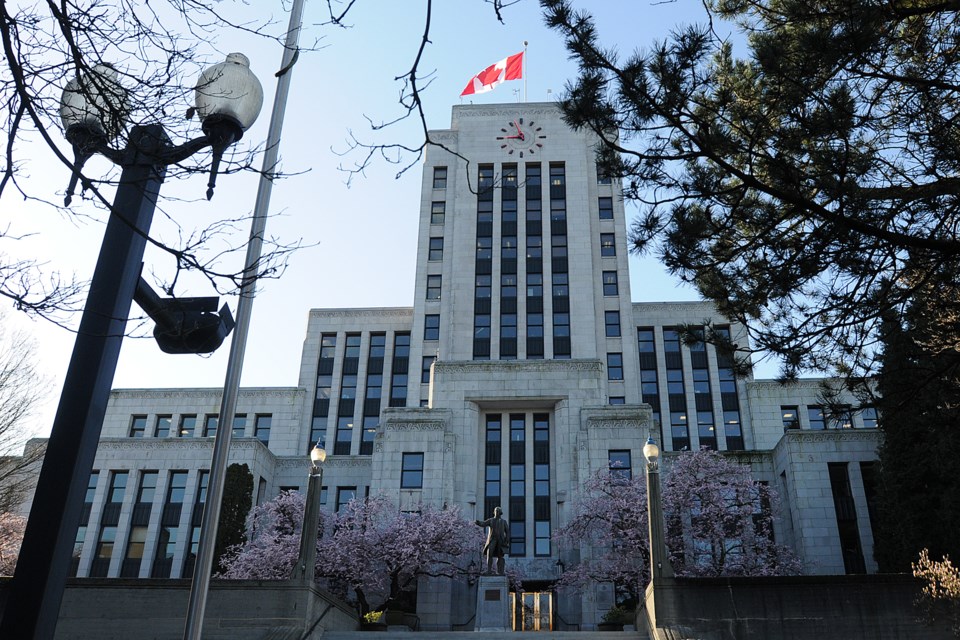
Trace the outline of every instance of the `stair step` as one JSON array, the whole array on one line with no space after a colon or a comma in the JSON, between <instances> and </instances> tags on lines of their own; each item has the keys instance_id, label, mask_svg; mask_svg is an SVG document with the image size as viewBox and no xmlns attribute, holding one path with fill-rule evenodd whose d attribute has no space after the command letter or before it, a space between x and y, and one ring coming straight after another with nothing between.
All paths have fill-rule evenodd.
<instances>
[{"instance_id":1,"label":"stair step","mask_svg":"<svg viewBox=\"0 0 960 640\"><path fill-rule=\"evenodd\" d=\"M647 640L648 636L644 631L608 632L591 631L583 632L570 631L556 632L531 632L483 632L475 634L478 640L587 640L587 636L592 640ZM349 632L339 631L329 631L323 634L324 640L464 640L465 634L473 634L473 631L389 631L353 631Z\"/></svg>"}]
</instances>

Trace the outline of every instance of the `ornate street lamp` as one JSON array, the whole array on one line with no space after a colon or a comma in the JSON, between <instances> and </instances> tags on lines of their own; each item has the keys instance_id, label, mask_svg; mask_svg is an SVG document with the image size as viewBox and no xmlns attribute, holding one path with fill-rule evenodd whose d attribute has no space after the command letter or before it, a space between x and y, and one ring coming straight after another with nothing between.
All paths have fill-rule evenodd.
<instances>
[{"instance_id":1,"label":"ornate street lamp","mask_svg":"<svg viewBox=\"0 0 960 640\"><path fill-rule=\"evenodd\" d=\"M673 577L673 571L666 553L660 484L659 463L660 449L650 436L643 448L643 454L647 462L646 468L649 538L650 546L651 582L655 582L656 578Z\"/></svg>"},{"instance_id":2,"label":"ornate street lamp","mask_svg":"<svg viewBox=\"0 0 960 640\"><path fill-rule=\"evenodd\" d=\"M298 559L292 579L306 585L313 583L315 572L317 534L320 506L320 497L322 489L323 465L327 455L325 450L319 446L319 441L310 452L311 468L308 478L308 484Z\"/></svg>"},{"instance_id":3,"label":"ornate street lamp","mask_svg":"<svg viewBox=\"0 0 960 640\"><path fill-rule=\"evenodd\" d=\"M73 145L76 161L66 199L68 205L84 162L94 154L102 154L123 169L113 203L37 485L21 551L0 628L0 638L53 639L85 491L89 479L129 312L137 288L145 244L167 165L179 162L207 147L213 147L214 158L207 196L211 196L220 157L254 122L262 105L262 87L249 69L249 60L241 54L231 54L226 61L204 72L195 90L204 136L173 147L160 124L132 126L125 149L114 149L108 145L122 130L130 110L127 94L112 68L99 64L69 83L62 94L61 112L66 138Z\"/></svg>"}]
</instances>

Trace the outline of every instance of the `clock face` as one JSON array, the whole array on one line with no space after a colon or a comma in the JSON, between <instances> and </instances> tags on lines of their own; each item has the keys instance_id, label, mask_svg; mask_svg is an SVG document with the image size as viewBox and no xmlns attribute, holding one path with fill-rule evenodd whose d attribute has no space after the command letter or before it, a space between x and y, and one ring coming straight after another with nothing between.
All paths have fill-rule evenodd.
<instances>
[{"instance_id":1,"label":"clock face","mask_svg":"<svg viewBox=\"0 0 960 640\"><path fill-rule=\"evenodd\" d=\"M523 117L518 117L501 128L501 134L496 136L496 140L500 143L500 147L509 155L517 154L520 158L537 153L543 146L543 142L547 137L542 128L533 121L525 121Z\"/></svg>"}]
</instances>

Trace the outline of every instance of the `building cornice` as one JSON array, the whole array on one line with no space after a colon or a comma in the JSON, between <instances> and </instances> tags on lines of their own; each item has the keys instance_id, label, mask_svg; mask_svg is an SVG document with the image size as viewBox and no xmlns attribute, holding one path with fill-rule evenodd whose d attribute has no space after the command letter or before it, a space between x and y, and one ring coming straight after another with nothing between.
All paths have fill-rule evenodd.
<instances>
[{"instance_id":1,"label":"building cornice","mask_svg":"<svg viewBox=\"0 0 960 640\"><path fill-rule=\"evenodd\" d=\"M601 373L605 370L603 364L598 360L542 360L526 361L517 360L513 361L439 361L434 364L434 375L453 374L517 373L530 372L536 373L565 372L586 372Z\"/></svg>"},{"instance_id":2,"label":"building cornice","mask_svg":"<svg viewBox=\"0 0 960 640\"><path fill-rule=\"evenodd\" d=\"M223 393L223 388L213 388L155 389L116 389L111 391L111 397L115 399L154 399L158 398L169 399L219 399ZM301 398L306 392L305 388L299 387L260 387L255 388L240 388L239 393L240 398L281 398L286 397Z\"/></svg>"},{"instance_id":3,"label":"building cornice","mask_svg":"<svg viewBox=\"0 0 960 640\"><path fill-rule=\"evenodd\" d=\"M443 431L445 428L445 423L442 421L432 421L415 421L393 422L387 421L384 428L388 431Z\"/></svg>"},{"instance_id":4,"label":"building cornice","mask_svg":"<svg viewBox=\"0 0 960 640\"><path fill-rule=\"evenodd\" d=\"M214 437L155 438L151 437L137 438L108 438L99 440L98 451L120 451L139 450L143 451L160 449L167 450L173 449L194 451L212 449L214 442ZM239 451L259 449L273 457L273 453L256 438L236 438L231 440L231 450Z\"/></svg>"},{"instance_id":5,"label":"building cornice","mask_svg":"<svg viewBox=\"0 0 960 640\"><path fill-rule=\"evenodd\" d=\"M395 318L412 319L413 315L413 307L377 307L375 308L347 308L325 309L310 309L310 318L352 318L356 317Z\"/></svg>"},{"instance_id":6,"label":"building cornice","mask_svg":"<svg viewBox=\"0 0 960 640\"><path fill-rule=\"evenodd\" d=\"M815 443L834 442L838 441L847 442L880 442L882 435L879 429L832 429L820 430L792 429L784 432L783 440L788 442Z\"/></svg>"}]
</instances>

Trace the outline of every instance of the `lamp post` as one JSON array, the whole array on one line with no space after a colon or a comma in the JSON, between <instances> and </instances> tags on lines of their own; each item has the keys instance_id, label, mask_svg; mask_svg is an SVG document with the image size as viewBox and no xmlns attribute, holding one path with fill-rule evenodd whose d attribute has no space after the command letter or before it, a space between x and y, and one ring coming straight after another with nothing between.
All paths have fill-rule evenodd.
<instances>
[{"instance_id":1,"label":"lamp post","mask_svg":"<svg viewBox=\"0 0 960 640\"><path fill-rule=\"evenodd\" d=\"M221 155L254 123L262 104L262 89L243 54L230 54L226 61L204 72L196 89L196 108L202 120L203 136L173 147L160 124L132 126L124 149L113 149L108 143L121 132L130 105L113 69L101 64L67 84L61 102L61 116L68 141L73 145L76 161L65 202L68 206L84 162L98 152L123 168L84 309L38 482L18 562L0 626L0 638L53 640L85 491L91 472L129 312L138 284L145 244L166 167L210 146L214 155L207 195L210 199Z\"/></svg>"},{"instance_id":2,"label":"lamp post","mask_svg":"<svg viewBox=\"0 0 960 640\"><path fill-rule=\"evenodd\" d=\"M643 448L643 454L647 462L646 469L648 513L649 540L650 544L651 582L658 578L673 577L673 571L666 554L660 486L659 461L660 449L650 436Z\"/></svg>"},{"instance_id":3,"label":"lamp post","mask_svg":"<svg viewBox=\"0 0 960 640\"><path fill-rule=\"evenodd\" d=\"M298 559L292 579L308 586L314 579L316 558L317 533L320 505L320 495L322 490L323 464L326 458L326 451L317 444L310 452L311 468L308 478L308 484Z\"/></svg>"}]
</instances>

